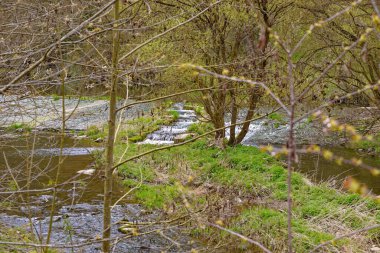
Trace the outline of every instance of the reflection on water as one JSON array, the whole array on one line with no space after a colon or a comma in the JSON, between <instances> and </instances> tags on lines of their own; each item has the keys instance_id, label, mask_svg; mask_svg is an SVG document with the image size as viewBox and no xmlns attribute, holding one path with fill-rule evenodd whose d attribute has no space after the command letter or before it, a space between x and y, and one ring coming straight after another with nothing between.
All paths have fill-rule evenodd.
<instances>
[{"instance_id":1,"label":"reflection on water","mask_svg":"<svg viewBox=\"0 0 380 253\"><path fill-rule=\"evenodd\" d=\"M30 179L31 177L30 189L42 189L51 188L54 183L59 163L60 145L60 138L58 135L46 134L39 134L35 136L32 134L26 137L15 137L0 140L0 172L2 176L0 178L0 191L8 191L10 187L14 191L19 190L27 190L28 168L31 168ZM103 188L102 171L97 170L93 176L78 175L78 171L88 168L94 160L93 152L101 149L101 147L93 147L97 144L87 140L77 140L67 137L64 140L58 184L64 184L57 188L57 193L59 206L80 203L100 203L103 198ZM14 203L16 201L21 203L16 208L12 205L3 211L14 214L20 214L24 213L23 207L26 206L27 194L0 194L0 199L3 203L8 202ZM32 193L29 202L30 205L51 204L52 195L52 191ZM122 190L115 182L114 187L115 199L122 195ZM42 207L36 213L49 211Z\"/></svg>"},{"instance_id":2,"label":"reflection on water","mask_svg":"<svg viewBox=\"0 0 380 253\"><path fill-rule=\"evenodd\" d=\"M369 189L375 194L380 195L380 177L375 177L367 170L351 165L345 164L339 165L334 162L325 160L324 158L316 154L300 154L299 157L298 171L308 175L317 182L332 181L339 187L341 186L344 179L351 176L368 186ZM363 154L351 149L340 147L327 148L333 152L333 153L346 159L351 159L354 157L362 159L365 164L375 167L380 168L380 157L376 157Z\"/></svg>"}]
</instances>

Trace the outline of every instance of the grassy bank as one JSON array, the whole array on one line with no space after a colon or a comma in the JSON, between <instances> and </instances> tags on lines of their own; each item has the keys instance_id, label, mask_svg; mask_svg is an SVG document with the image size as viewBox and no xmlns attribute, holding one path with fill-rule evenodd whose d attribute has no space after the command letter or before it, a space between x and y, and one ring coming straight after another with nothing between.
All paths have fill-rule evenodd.
<instances>
[{"instance_id":1,"label":"grassy bank","mask_svg":"<svg viewBox=\"0 0 380 253\"><path fill-rule=\"evenodd\" d=\"M372 139L373 140L364 140L358 141L358 142L351 145L352 148L364 151L365 152L376 155L376 154L380 154L380 134L376 134Z\"/></svg>"},{"instance_id":2,"label":"grassy bank","mask_svg":"<svg viewBox=\"0 0 380 253\"><path fill-rule=\"evenodd\" d=\"M223 150L208 146L207 140L201 140L188 145L146 156L121 166L120 170L124 177L124 185L129 188L142 184L133 194L133 199L151 209L158 208L174 214L184 213L189 208L184 200L188 201L192 210L198 210L206 205L208 210L203 213L205 219L214 222L219 219L227 227L259 241L275 252L284 252L286 245L286 172L281 162L253 147L240 146ZM358 195L340 192L324 184L313 185L299 173L294 173L293 179L294 207L294 239L297 252L306 252L318 244L345 233L380 222L380 205L371 199L362 198ZM323 250L323 252L333 251L346 252L367 252L376 239L380 237L380 230L362 234L336 242ZM214 229L193 229L194 235L206 236L211 244L231 248L244 249L248 245ZM154 148L148 145L141 146L130 143L127 150L128 157ZM127 144L119 144L117 148L119 155L124 152Z\"/></svg>"}]
</instances>

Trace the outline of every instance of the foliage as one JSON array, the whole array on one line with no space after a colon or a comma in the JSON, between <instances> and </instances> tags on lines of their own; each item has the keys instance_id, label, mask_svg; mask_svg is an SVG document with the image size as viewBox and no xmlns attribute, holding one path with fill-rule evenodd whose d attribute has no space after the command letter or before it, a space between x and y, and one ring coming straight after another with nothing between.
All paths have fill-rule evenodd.
<instances>
[{"instance_id":1,"label":"foliage","mask_svg":"<svg viewBox=\"0 0 380 253\"><path fill-rule=\"evenodd\" d=\"M31 243L35 243L35 239L33 235L27 231L25 227L10 227L3 225L5 224L0 224L1 228L0 233L0 241L9 241L18 242ZM15 247L1 244L3 245L0 245L0 252L18 252L19 249L15 249ZM53 250L49 252L53 253Z\"/></svg>"},{"instance_id":2,"label":"foliage","mask_svg":"<svg viewBox=\"0 0 380 253\"><path fill-rule=\"evenodd\" d=\"M225 130L215 131L215 140L211 145L204 139L187 146L149 155L120 167L126 187L138 187L134 192L134 198L151 209L185 205L184 196L197 208L210 197L229 204L235 198L244 196L245 204L226 221L226 226L259 240L276 251L285 251L286 222L284 202L290 197L287 192L287 174L282 163L252 147L239 146L249 129L250 121L263 105L283 104L291 109L290 118L300 119L316 108L328 111L338 103L355 106L380 106L380 90L373 88L362 91L357 90L379 82L378 62L380 53L378 44L380 17L373 1L360 1L349 3L344 0L331 1L225 0L203 12L213 1L194 0L182 1L114 1L115 16L111 17L108 12L98 13L104 1L90 0L87 5L78 0L48 1L16 1L6 0L0 2L0 8L4 13L0 18L3 36L0 41L1 61L0 72L1 94L20 100L25 97L52 94L48 102L60 100L62 91L71 93L70 98L110 100L111 108L117 108L116 98L131 97L143 100L195 88L213 88L182 97L203 104L203 108L192 105L197 114L213 123L192 125L189 130L199 135L211 130L224 128L226 115L231 115L231 122L235 123L245 111L245 122L238 132L232 123L228 145L237 147L225 147ZM314 245L333 238L336 234L351 231L379 221L379 204L372 199L331 189L327 184L311 185L300 173L293 173L291 184L293 204L293 226L297 251L307 251ZM150 146L138 146L132 143L142 141L150 133L180 118L178 112L166 110L173 101L165 101L160 114L131 120L122 124L116 140L117 156L132 156L154 148ZM365 233L366 239L350 238L331 246L331 251L357 251L371 239L379 237L379 230ZM356 142L352 147L380 153L380 135L371 140L355 133ZM111 112L106 181L110 182L113 163L113 140L116 112ZM84 133L91 139L107 139L107 127L90 126ZM289 120L281 114L272 112L268 117L277 127ZM20 132L32 130L29 125L13 124L6 130ZM288 146L292 153L293 143L293 130L290 126ZM198 13L203 14L184 25L171 29ZM195 67L189 71L177 66L190 65L182 63L192 63ZM96 154L97 165L104 165L103 156ZM105 217L110 215L109 201L105 201ZM333 125L331 119L325 118L325 130ZM290 155L289 171L297 156ZM353 165L362 165L362 160L352 159ZM5 188L16 189L16 183L9 183ZM324 158L332 157L332 153L325 153ZM97 17L86 22L95 12ZM117 90L129 91L118 95ZM264 84L266 91L257 84ZM105 200L111 196L105 193Z\"/></svg>"},{"instance_id":3,"label":"foliage","mask_svg":"<svg viewBox=\"0 0 380 253\"><path fill-rule=\"evenodd\" d=\"M177 121L180 115L179 112L174 110L170 110L169 112L175 122L176 119Z\"/></svg>"},{"instance_id":4,"label":"foliage","mask_svg":"<svg viewBox=\"0 0 380 253\"><path fill-rule=\"evenodd\" d=\"M121 139L127 139L131 142L139 142L144 140L148 134L158 130L159 129L161 125L167 125L171 123L174 119L174 116L166 117L162 115L164 117L143 117L130 120L129 119L126 123L126 130L121 131L120 136Z\"/></svg>"},{"instance_id":5,"label":"foliage","mask_svg":"<svg viewBox=\"0 0 380 253\"><path fill-rule=\"evenodd\" d=\"M281 252L284 250L284 246L280 243L282 238L286 237L287 231L287 220L286 213L279 210L276 210L263 207L252 207L242 212L238 217L234 219L231 229L235 231L249 236L250 237L259 237L261 242L262 242L266 245L270 245L271 250L275 252ZM318 231L318 227L307 223L305 220L297 218L292 221L295 234L300 235L296 237L294 242L298 252L307 252L313 248L313 246L325 241L333 239L334 235L322 231ZM339 247L348 242L345 241L340 241L335 247Z\"/></svg>"}]
</instances>

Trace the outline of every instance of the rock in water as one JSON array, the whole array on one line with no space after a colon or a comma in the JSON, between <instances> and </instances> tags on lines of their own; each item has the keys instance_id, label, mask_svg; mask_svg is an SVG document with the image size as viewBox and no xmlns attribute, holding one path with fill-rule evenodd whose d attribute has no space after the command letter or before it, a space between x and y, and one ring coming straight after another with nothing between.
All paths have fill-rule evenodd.
<instances>
[{"instance_id":1,"label":"rock in water","mask_svg":"<svg viewBox=\"0 0 380 253\"><path fill-rule=\"evenodd\" d=\"M181 143L185 141L190 135L191 134L179 134L181 135L177 135L174 139L174 144Z\"/></svg>"}]
</instances>

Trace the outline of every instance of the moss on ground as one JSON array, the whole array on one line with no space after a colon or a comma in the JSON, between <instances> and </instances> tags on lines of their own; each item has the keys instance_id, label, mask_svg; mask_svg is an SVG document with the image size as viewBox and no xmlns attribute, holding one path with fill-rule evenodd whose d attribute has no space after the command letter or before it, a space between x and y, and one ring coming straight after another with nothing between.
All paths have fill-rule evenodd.
<instances>
[{"instance_id":1,"label":"moss on ground","mask_svg":"<svg viewBox=\"0 0 380 253\"><path fill-rule=\"evenodd\" d=\"M238 196L244 200L240 208L235 208L233 217L225 220L228 227L260 241L275 252L281 252L285 249L286 233L286 171L281 163L274 158L254 147L240 146L223 150L208 145L207 140L200 140L191 144L149 155L121 166L120 170L125 177L125 185L132 188L142 182L142 186L134 191L134 198L148 208L161 208L167 211L171 206L175 206L178 213L184 205L183 196L187 197L193 207L198 208L205 202L206 194L210 198L216 197L220 200L230 201ZM298 252L306 252L319 243L332 239L337 235L380 222L380 205L373 200L354 194L345 193L332 188L325 184L315 185L310 185L300 173L293 173L292 184L294 197L293 220L295 243ZM367 246L371 244L373 239L379 237L380 231L372 231L367 234L340 241L325 250L337 250L348 249L358 252L368 250ZM129 144L127 153L129 157L156 147L155 146ZM197 194L207 184L211 184L213 189L224 189L219 193L211 193ZM223 234L218 231L210 230L204 230L202 234L215 238L215 234L219 234L218 238L222 238ZM119 155L125 151L126 144L119 144L116 149ZM237 247L244 246L232 238L228 242ZM213 213L211 218L216 219L218 214Z\"/></svg>"}]
</instances>

